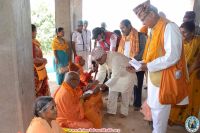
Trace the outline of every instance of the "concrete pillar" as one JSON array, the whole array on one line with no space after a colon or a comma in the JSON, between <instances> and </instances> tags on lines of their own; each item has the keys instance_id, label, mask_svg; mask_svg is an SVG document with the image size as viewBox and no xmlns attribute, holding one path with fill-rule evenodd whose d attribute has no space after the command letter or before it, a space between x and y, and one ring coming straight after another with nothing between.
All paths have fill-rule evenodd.
<instances>
[{"instance_id":1,"label":"concrete pillar","mask_svg":"<svg viewBox=\"0 0 200 133\"><path fill-rule=\"evenodd\" d=\"M70 47L70 51L69 53L71 59L71 52L72 54L71 47L71 37L72 33L76 27L76 24L78 20L82 19L82 0L55 0L55 19L56 27L63 27L65 31L65 38L67 41Z\"/></svg>"},{"instance_id":2,"label":"concrete pillar","mask_svg":"<svg viewBox=\"0 0 200 133\"><path fill-rule=\"evenodd\" d=\"M81 20L82 18L82 0L71 0L70 6L71 5L70 7L71 11L71 22L72 26L71 27L72 29L70 30L74 31L76 29L78 20Z\"/></svg>"},{"instance_id":3,"label":"concrete pillar","mask_svg":"<svg viewBox=\"0 0 200 133\"><path fill-rule=\"evenodd\" d=\"M197 23L200 27L200 0L195 0L193 10L195 11L196 15L196 25Z\"/></svg>"},{"instance_id":4,"label":"concrete pillar","mask_svg":"<svg viewBox=\"0 0 200 133\"><path fill-rule=\"evenodd\" d=\"M63 27L65 31L65 38L69 43L71 40L71 24L70 9L70 0L55 0L55 20L56 28L59 27Z\"/></svg>"},{"instance_id":5,"label":"concrete pillar","mask_svg":"<svg viewBox=\"0 0 200 133\"><path fill-rule=\"evenodd\" d=\"M0 96L0 133L17 133L18 131L25 132L33 116L32 110L32 106L34 101L34 86L33 63L32 53L31 32L30 7L30 3L29 0L0 0L0 21L1 19L0 26L0 64Z\"/></svg>"},{"instance_id":6,"label":"concrete pillar","mask_svg":"<svg viewBox=\"0 0 200 133\"><path fill-rule=\"evenodd\" d=\"M71 59L71 52L72 54L71 47L71 32L72 34L71 27L71 19L70 14L71 16L70 11L70 2L71 4L70 0L55 0L55 20L56 28L59 27L63 27L65 32L65 36L64 37L67 41L68 44L70 48L69 53Z\"/></svg>"}]
</instances>

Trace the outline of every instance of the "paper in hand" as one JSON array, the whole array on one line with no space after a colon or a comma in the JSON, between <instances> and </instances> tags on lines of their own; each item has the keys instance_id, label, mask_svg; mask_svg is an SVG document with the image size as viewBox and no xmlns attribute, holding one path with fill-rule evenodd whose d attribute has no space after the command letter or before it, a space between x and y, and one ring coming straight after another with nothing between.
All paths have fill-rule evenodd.
<instances>
[{"instance_id":1,"label":"paper in hand","mask_svg":"<svg viewBox=\"0 0 200 133\"><path fill-rule=\"evenodd\" d=\"M132 66L138 71L141 67L142 66L141 63L133 58L133 59L129 61L129 64Z\"/></svg>"},{"instance_id":2,"label":"paper in hand","mask_svg":"<svg viewBox=\"0 0 200 133\"><path fill-rule=\"evenodd\" d=\"M93 94L93 91L91 90L86 90L88 91L84 92L83 96L85 94Z\"/></svg>"}]
</instances>

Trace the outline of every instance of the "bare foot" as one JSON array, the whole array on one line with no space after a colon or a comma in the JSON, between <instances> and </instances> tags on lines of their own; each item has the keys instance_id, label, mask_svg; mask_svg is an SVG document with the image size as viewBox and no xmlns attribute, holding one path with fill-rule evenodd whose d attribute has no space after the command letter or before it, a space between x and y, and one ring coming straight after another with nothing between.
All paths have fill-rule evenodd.
<instances>
[{"instance_id":1,"label":"bare foot","mask_svg":"<svg viewBox=\"0 0 200 133\"><path fill-rule=\"evenodd\" d=\"M134 107L134 111L140 111L141 109L141 107Z\"/></svg>"},{"instance_id":2,"label":"bare foot","mask_svg":"<svg viewBox=\"0 0 200 133\"><path fill-rule=\"evenodd\" d=\"M120 114L120 118L123 118L128 117L126 115L122 114Z\"/></svg>"},{"instance_id":3,"label":"bare foot","mask_svg":"<svg viewBox=\"0 0 200 133\"><path fill-rule=\"evenodd\" d=\"M103 117L108 117L112 116L113 117L117 115L114 114L107 113L103 115L105 116Z\"/></svg>"}]
</instances>

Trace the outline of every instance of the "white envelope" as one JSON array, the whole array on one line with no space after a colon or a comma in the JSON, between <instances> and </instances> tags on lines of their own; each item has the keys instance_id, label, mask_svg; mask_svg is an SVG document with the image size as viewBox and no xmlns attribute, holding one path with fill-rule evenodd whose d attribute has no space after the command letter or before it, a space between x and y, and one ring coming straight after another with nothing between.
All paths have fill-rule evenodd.
<instances>
[{"instance_id":1,"label":"white envelope","mask_svg":"<svg viewBox=\"0 0 200 133\"><path fill-rule=\"evenodd\" d=\"M91 90L87 90L87 91L83 93L83 95L86 94L92 94L94 92Z\"/></svg>"},{"instance_id":2,"label":"white envelope","mask_svg":"<svg viewBox=\"0 0 200 133\"><path fill-rule=\"evenodd\" d=\"M133 59L129 61L129 65L130 63L132 67L133 66L136 70L139 70L140 69L142 65L141 65L140 61L138 61L133 58Z\"/></svg>"}]
</instances>

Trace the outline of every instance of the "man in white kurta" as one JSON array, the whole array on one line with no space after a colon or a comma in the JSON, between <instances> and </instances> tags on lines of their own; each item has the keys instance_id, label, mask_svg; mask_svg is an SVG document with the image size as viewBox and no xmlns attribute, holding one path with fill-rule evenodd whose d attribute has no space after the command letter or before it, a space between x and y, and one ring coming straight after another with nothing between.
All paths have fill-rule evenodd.
<instances>
[{"instance_id":1,"label":"man in white kurta","mask_svg":"<svg viewBox=\"0 0 200 133\"><path fill-rule=\"evenodd\" d=\"M83 23L83 31L82 29L83 38L86 48L88 52L91 52L91 31L87 29L88 25L88 21L85 20Z\"/></svg>"},{"instance_id":2,"label":"man in white kurta","mask_svg":"<svg viewBox=\"0 0 200 133\"><path fill-rule=\"evenodd\" d=\"M160 57L156 59L151 62L147 63L148 72L155 72L160 71L169 67L175 64L180 58L182 46L182 38L180 33L179 28L175 23L170 23L166 25L166 28L164 34L164 48L166 52L165 56ZM159 99L159 90L160 88L155 86L151 81L149 75L151 74L148 74L148 91L147 104L150 106L152 114L153 124L154 129L153 133L165 133L167 128L167 125L171 108L171 105L164 105L160 104ZM180 104L186 104L188 103L188 99L186 99Z\"/></svg>"},{"instance_id":3,"label":"man in white kurta","mask_svg":"<svg viewBox=\"0 0 200 133\"><path fill-rule=\"evenodd\" d=\"M91 31L87 29L88 25L88 21L85 20L83 23L83 28L82 32L83 38L86 48L85 53L85 57L84 58L86 62L85 63L85 67L84 67L87 71L88 68L91 64L91 60L89 60L89 56L92 48L91 43Z\"/></svg>"},{"instance_id":4,"label":"man in white kurta","mask_svg":"<svg viewBox=\"0 0 200 133\"><path fill-rule=\"evenodd\" d=\"M82 56L86 61L86 65L85 63L84 69L88 70L88 54L90 53L88 53L91 47L91 32L85 28L87 28L87 27L84 21L84 24L82 20L80 20L79 22L78 20L77 29L73 32L72 37L72 49L74 53L75 56Z\"/></svg>"},{"instance_id":5,"label":"man in white kurta","mask_svg":"<svg viewBox=\"0 0 200 133\"><path fill-rule=\"evenodd\" d=\"M182 50L182 37L179 28L175 23L171 22L167 23L165 28L164 31L164 45L165 55L159 57L151 61L146 64L143 64L142 68L143 70L147 69L149 74L148 75L148 93L147 102L151 109L153 122L153 133L166 133L168 121L169 116L171 108L171 105L162 105L159 101L159 94L160 88L154 85L149 75L154 72L158 72L170 67L176 64L180 58ZM149 3L149 6L147 3L149 2L144 2L146 3L141 4L134 9L134 11L139 18L143 23L143 24L147 26L152 30L149 36L151 40L152 35L153 36L155 28L154 28L158 23L159 22L160 24L160 18L157 12L157 9ZM186 104L188 103L188 99L187 96L180 104ZM153 52L148 50L147 54L148 56L148 52ZM163 31L158 31L161 32Z\"/></svg>"},{"instance_id":6,"label":"man in white kurta","mask_svg":"<svg viewBox=\"0 0 200 133\"><path fill-rule=\"evenodd\" d=\"M137 82L136 74L135 73L131 73L126 70L126 67L129 66L129 58L128 58L122 54L115 52L110 52L112 51L106 52L100 47L96 47L92 52L92 58L97 61L100 65L99 66L99 70L97 76L97 80L101 82L102 84L106 76L106 70L111 70L112 74L110 79L104 83L106 84L105 85L109 87L108 101L107 106L107 113L110 114L116 114L117 112L117 105L118 93L120 92L122 95L122 99L120 113L122 117L124 117L128 115L129 103L130 97L129 92Z\"/></svg>"},{"instance_id":7,"label":"man in white kurta","mask_svg":"<svg viewBox=\"0 0 200 133\"><path fill-rule=\"evenodd\" d=\"M137 31L132 25L130 21L127 19L125 19L121 21L120 26L121 32L122 30L123 35L120 41L118 49L118 52L123 54L129 58L133 59L133 58L137 60L138 61L142 61L142 58L146 42L146 38L145 34L142 33ZM142 97L142 91L144 76L145 71L138 71L136 73L138 81L137 86L134 86L133 91L134 89L134 93L130 92L130 95L132 95L130 103L130 105L133 105L135 111L139 111L141 109Z\"/></svg>"}]
</instances>

